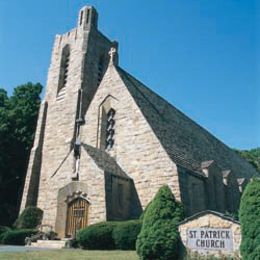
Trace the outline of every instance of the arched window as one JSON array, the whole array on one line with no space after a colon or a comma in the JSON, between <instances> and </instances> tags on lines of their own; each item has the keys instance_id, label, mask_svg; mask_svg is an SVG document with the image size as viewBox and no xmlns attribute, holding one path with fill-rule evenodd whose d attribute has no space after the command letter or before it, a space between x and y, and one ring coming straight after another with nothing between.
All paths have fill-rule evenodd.
<instances>
[{"instance_id":1,"label":"arched window","mask_svg":"<svg viewBox=\"0 0 260 260\"><path fill-rule=\"evenodd\" d=\"M57 93L57 97L64 97L66 89L67 82L69 69L70 57L70 47L71 46L67 45L63 48L61 58L60 71L58 88Z\"/></svg>"}]
</instances>

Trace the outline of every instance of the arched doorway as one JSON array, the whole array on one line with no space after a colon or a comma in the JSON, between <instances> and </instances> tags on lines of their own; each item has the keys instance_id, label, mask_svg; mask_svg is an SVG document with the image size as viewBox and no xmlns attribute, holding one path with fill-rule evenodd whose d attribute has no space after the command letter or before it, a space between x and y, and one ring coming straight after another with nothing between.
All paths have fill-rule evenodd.
<instances>
[{"instance_id":1,"label":"arched doorway","mask_svg":"<svg viewBox=\"0 0 260 260\"><path fill-rule=\"evenodd\" d=\"M76 231L87 226L88 222L88 214L89 204L85 199L81 198L77 198L68 203L68 208L67 212L66 231L66 237L75 237L76 233Z\"/></svg>"}]
</instances>

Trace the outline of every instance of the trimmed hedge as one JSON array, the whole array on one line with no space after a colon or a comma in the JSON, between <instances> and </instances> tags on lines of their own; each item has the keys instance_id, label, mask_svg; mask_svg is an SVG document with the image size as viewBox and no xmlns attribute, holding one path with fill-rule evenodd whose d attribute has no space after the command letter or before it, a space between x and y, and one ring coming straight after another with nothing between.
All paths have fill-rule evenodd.
<instances>
[{"instance_id":1,"label":"trimmed hedge","mask_svg":"<svg viewBox=\"0 0 260 260\"><path fill-rule=\"evenodd\" d=\"M4 233L2 238L2 242L3 244L12 245L25 245L25 238L32 235L36 234L38 232L37 230L29 229L22 229L18 230L11 230Z\"/></svg>"},{"instance_id":2,"label":"trimmed hedge","mask_svg":"<svg viewBox=\"0 0 260 260\"><path fill-rule=\"evenodd\" d=\"M94 249L103 250L119 249L124 250L134 250L137 237L140 231L141 227L141 220L131 220L129 221L121 221L116 222L111 221L109 222L103 222L92 225L80 230L77 235L76 239L81 247L85 249L96 250Z\"/></svg>"},{"instance_id":3,"label":"trimmed hedge","mask_svg":"<svg viewBox=\"0 0 260 260\"><path fill-rule=\"evenodd\" d=\"M80 246L85 249L93 249L91 250L97 249L102 250L109 249L113 249L115 248L115 244L113 239L112 238L112 233L114 225L114 223L110 222L103 222L97 224L91 225L86 228L80 230L78 233L76 238L79 243Z\"/></svg>"},{"instance_id":4,"label":"trimmed hedge","mask_svg":"<svg viewBox=\"0 0 260 260\"><path fill-rule=\"evenodd\" d=\"M116 249L127 250L135 250L135 248L137 237L140 232L142 224L143 223L139 220L133 220L129 221L119 222L115 226L112 234L115 244Z\"/></svg>"},{"instance_id":5,"label":"trimmed hedge","mask_svg":"<svg viewBox=\"0 0 260 260\"><path fill-rule=\"evenodd\" d=\"M175 198L168 186L163 186L157 193L155 197L149 205L145 211L143 219L143 223L140 234L138 236L137 243L136 241L137 252L141 259L150 260L163 260L178 259L178 248L179 242L178 223L182 220L184 215L183 206L178 202L176 202Z\"/></svg>"},{"instance_id":6,"label":"trimmed hedge","mask_svg":"<svg viewBox=\"0 0 260 260\"><path fill-rule=\"evenodd\" d=\"M26 229L31 229L35 228L39 225L41 224L42 219L43 215L43 211L40 209L36 207L31 206L26 208L25 208L16 221L15 220L14 226L15 228Z\"/></svg>"},{"instance_id":7,"label":"trimmed hedge","mask_svg":"<svg viewBox=\"0 0 260 260\"><path fill-rule=\"evenodd\" d=\"M241 200L239 213L240 215L239 217L241 224L242 242L240 248L241 254L243 258L247 260L260 259L260 179L253 179L253 181L248 184L242 196Z\"/></svg>"}]
</instances>

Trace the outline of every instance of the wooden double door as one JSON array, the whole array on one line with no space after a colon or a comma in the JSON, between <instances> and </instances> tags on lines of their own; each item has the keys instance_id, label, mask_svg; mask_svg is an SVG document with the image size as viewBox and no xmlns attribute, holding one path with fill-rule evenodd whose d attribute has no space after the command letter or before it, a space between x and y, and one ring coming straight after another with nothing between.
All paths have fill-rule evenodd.
<instances>
[{"instance_id":1,"label":"wooden double door","mask_svg":"<svg viewBox=\"0 0 260 260\"><path fill-rule=\"evenodd\" d=\"M88 222L88 218L89 204L87 201L81 198L77 198L72 201L68 204L67 216L66 229L66 236L69 237L75 237L77 230L78 230L87 226Z\"/></svg>"}]
</instances>

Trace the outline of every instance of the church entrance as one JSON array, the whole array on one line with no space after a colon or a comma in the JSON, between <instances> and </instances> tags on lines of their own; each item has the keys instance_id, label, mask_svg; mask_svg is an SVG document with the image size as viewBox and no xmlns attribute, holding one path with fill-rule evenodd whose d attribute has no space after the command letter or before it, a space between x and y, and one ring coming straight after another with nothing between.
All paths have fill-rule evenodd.
<instances>
[{"instance_id":1,"label":"church entrance","mask_svg":"<svg viewBox=\"0 0 260 260\"><path fill-rule=\"evenodd\" d=\"M89 203L84 199L80 198L76 198L68 204L66 228L66 237L75 237L76 233L76 231L82 228L87 226L88 222L88 213Z\"/></svg>"}]
</instances>

